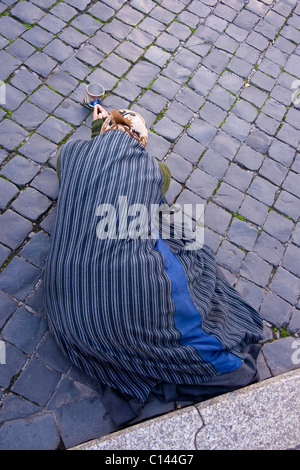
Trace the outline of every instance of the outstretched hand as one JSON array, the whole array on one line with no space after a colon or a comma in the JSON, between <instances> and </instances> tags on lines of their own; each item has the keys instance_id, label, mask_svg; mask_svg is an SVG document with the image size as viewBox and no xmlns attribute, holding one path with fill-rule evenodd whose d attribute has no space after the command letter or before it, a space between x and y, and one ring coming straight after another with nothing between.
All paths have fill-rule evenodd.
<instances>
[{"instance_id":1,"label":"outstretched hand","mask_svg":"<svg viewBox=\"0 0 300 470\"><path fill-rule=\"evenodd\" d=\"M108 113L103 107L98 104L97 103L94 107L93 114L93 121L97 119L103 119L107 117L108 117L109 114Z\"/></svg>"}]
</instances>

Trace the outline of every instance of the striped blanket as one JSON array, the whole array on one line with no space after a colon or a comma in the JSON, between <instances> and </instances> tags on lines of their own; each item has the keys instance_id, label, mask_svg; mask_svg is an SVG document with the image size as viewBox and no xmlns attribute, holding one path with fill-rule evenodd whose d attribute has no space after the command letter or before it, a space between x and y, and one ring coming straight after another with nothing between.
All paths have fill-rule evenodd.
<instances>
[{"instance_id":1,"label":"striped blanket","mask_svg":"<svg viewBox=\"0 0 300 470\"><path fill-rule=\"evenodd\" d=\"M50 326L60 347L75 365L100 382L120 391L124 396L145 403L152 389L162 382L181 384L200 384L222 374L238 369L243 362L242 348L261 339L262 322L259 316L224 279L218 275L213 254L210 249L204 247L200 250L186 250L182 241L150 237L99 237L99 206L117 207L120 196L126 196L128 205L142 204L151 212L151 205L161 203L163 178L157 161L136 140L121 132L110 131L89 141L71 141L64 145L60 157L60 177L56 224L52 233L50 249L43 272L46 310Z\"/></svg>"}]
</instances>

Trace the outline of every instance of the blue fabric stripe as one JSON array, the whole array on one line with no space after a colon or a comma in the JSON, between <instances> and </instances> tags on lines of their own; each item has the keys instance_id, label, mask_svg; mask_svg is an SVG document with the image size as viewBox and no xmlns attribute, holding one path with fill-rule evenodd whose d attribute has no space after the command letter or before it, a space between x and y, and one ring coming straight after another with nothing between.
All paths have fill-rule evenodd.
<instances>
[{"instance_id":1,"label":"blue fabric stripe","mask_svg":"<svg viewBox=\"0 0 300 470\"><path fill-rule=\"evenodd\" d=\"M181 338L180 343L185 346L193 346L204 361L213 365L219 374L236 370L244 361L228 351L223 350L221 342L215 337L204 332L201 326L201 315L195 306L190 296L188 289L187 281L183 267L176 257L171 251L165 241L159 237L156 242L154 248L162 254L165 262L165 270L172 284L172 296L175 307L175 311L174 320L176 329L181 333Z\"/></svg>"}]
</instances>

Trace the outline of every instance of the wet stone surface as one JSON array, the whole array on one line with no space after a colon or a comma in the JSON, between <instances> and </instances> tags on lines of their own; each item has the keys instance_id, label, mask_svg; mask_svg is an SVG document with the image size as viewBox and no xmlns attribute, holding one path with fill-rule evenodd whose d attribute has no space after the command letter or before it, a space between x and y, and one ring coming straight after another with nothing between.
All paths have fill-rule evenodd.
<instances>
[{"instance_id":1,"label":"wet stone surface","mask_svg":"<svg viewBox=\"0 0 300 470\"><path fill-rule=\"evenodd\" d=\"M131 108L143 115L150 130L148 149L158 161L165 161L173 174L166 200L170 203L205 204L205 242L215 252L217 262L228 280L261 315L266 326L258 367L263 379L300 367L292 361L294 342L300 335L300 163L299 153L300 131L300 106L297 97L300 75L300 8L295 0L229 0L172 0L114 1L78 0L72 1L37 0L29 1L1 0L0 5L0 80L5 81L5 97L0 96L0 340L6 343L6 364L0 364L0 449L65 449L116 430L105 409L96 382L78 370L62 355L49 331L43 304L42 272L55 219L58 188L56 169L57 150L70 138L89 138L92 119L90 111L82 105L86 85L94 81L102 82L107 92L102 104L109 108ZM152 416L159 404L152 403L138 421ZM167 410L161 403L161 414Z\"/></svg>"}]
</instances>

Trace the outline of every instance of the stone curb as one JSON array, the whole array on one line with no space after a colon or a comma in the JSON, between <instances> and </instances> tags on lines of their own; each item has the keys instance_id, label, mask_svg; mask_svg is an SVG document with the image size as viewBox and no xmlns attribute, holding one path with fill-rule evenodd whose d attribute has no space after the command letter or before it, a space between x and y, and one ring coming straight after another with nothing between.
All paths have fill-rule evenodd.
<instances>
[{"instance_id":1,"label":"stone curb","mask_svg":"<svg viewBox=\"0 0 300 470\"><path fill-rule=\"evenodd\" d=\"M182 409L111 434L74 447L68 450L284 450L300 448L300 369L299 369L217 397L199 404Z\"/></svg>"}]
</instances>

